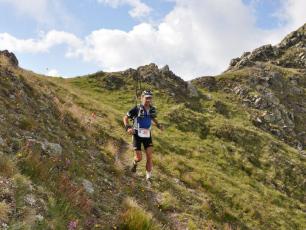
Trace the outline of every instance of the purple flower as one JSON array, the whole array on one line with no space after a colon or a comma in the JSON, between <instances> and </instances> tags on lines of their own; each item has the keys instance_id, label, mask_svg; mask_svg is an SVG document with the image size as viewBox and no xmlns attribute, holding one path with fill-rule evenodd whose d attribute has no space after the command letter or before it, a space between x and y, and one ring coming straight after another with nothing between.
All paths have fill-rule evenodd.
<instances>
[{"instance_id":1,"label":"purple flower","mask_svg":"<svg viewBox=\"0 0 306 230\"><path fill-rule=\"evenodd\" d=\"M77 227L78 221L76 220L72 220L74 221L70 221L68 225L68 230L75 230Z\"/></svg>"}]
</instances>

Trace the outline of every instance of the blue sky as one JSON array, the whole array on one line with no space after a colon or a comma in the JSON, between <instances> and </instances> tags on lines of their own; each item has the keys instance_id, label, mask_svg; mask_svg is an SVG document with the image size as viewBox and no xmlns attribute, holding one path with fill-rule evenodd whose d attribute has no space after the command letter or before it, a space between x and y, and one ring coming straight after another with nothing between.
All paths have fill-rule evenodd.
<instances>
[{"instance_id":1,"label":"blue sky","mask_svg":"<svg viewBox=\"0 0 306 230\"><path fill-rule=\"evenodd\" d=\"M68 77L86 74L102 70L107 71L114 71L137 66L154 62L160 66L169 64L171 69L186 80L203 75L211 75L219 73L225 69L231 58L238 56L243 52L268 43L276 44L287 33L303 25L306 21L306 1L302 0L156 0L84 0L80 1L66 0L0 0L0 49L8 49L16 54L22 67L44 74Z\"/></svg>"}]
</instances>

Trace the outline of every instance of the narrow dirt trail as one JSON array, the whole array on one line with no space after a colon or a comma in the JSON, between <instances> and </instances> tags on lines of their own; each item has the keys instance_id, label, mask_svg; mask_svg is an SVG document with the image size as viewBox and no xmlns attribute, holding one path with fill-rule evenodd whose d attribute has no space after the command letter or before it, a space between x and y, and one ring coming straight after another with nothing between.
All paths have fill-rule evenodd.
<instances>
[{"instance_id":1,"label":"narrow dirt trail","mask_svg":"<svg viewBox=\"0 0 306 230\"><path fill-rule=\"evenodd\" d=\"M148 185L145 179L145 153L143 153L143 162L138 166L136 174L130 171L133 159L133 152L132 148L129 144L125 142L121 142L117 151L115 155L115 163L120 170L123 170L120 180L126 187L125 189L129 190L133 197L140 205L153 214L153 215L159 222L163 224L163 229L179 229L174 225L177 223L173 223L170 213L166 213L162 211L159 207L158 198L156 197L160 196L160 192L156 188L156 183L158 183L158 180L154 181L152 185Z\"/></svg>"}]
</instances>

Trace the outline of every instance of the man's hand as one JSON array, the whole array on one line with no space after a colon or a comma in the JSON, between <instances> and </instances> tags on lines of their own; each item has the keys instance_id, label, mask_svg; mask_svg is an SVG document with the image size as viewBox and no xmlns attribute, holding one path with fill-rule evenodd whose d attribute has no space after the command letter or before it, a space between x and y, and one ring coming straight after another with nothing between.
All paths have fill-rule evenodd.
<instances>
[{"instance_id":1,"label":"man's hand","mask_svg":"<svg viewBox=\"0 0 306 230\"><path fill-rule=\"evenodd\" d=\"M127 125L127 121L124 125L125 125L125 129L128 134L134 134L134 131L133 126L132 126L128 124Z\"/></svg>"},{"instance_id":2,"label":"man's hand","mask_svg":"<svg viewBox=\"0 0 306 230\"><path fill-rule=\"evenodd\" d=\"M164 127L160 124L158 122L157 127L158 128L162 131L164 131Z\"/></svg>"},{"instance_id":3,"label":"man's hand","mask_svg":"<svg viewBox=\"0 0 306 230\"><path fill-rule=\"evenodd\" d=\"M134 129L132 128L128 128L127 130L128 134L132 135L133 133L134 135Z\"/></svg>"}]
</instances>

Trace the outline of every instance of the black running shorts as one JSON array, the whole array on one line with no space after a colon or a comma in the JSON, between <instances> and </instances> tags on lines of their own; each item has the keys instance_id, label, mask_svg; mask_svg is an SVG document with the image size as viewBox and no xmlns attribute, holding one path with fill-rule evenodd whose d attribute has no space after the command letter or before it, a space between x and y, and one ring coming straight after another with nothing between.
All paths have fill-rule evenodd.
<instances>
[{"instance_id":1,"label":"black running shorts","mask_svg":"<svg viewBox=\"0 0 306 230\"><path fill-rule=\"evenodd\" d=\"M152 140L152 136L149 137L151 138L143 138L138 136L136 131L136 135L135 133L132 137L133 139L133 149L135 150L139 150L140 152L141 148L141 144L143 144L144 148L145 149L146 149L151 146L153 146Z\"/></svg>"}]
</instances>

